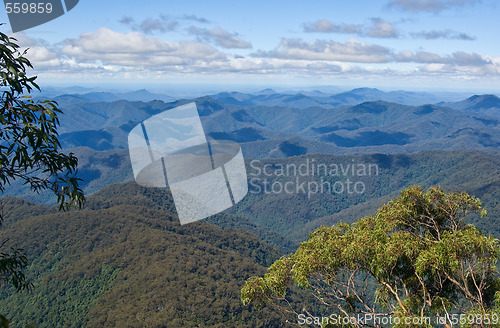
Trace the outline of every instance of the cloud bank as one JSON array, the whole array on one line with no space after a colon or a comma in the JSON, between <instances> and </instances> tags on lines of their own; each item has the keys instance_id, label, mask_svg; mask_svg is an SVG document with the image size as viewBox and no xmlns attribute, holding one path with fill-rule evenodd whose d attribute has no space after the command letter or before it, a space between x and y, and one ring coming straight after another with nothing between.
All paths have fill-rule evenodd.
<instances>
[{"instance_id":1,"label":"cloud bank","mask_svg":"<svg viewBox=\"0 0 500 328\"><path fill-rule=\"evenodd\" d=\"M304 23L303 26L303 31L309 33L329 33L352 34L363 37L384 38L398 38L399 33L393 24L380 18L371 18L371 24L367 25L357 24L349 24L345 23L335 24L329 20L325 19L321 19L314 22Z\"/></svg>"},{"instance_id":2,"label":"cloud bank","mask_svg":"<svg viewBox=\"0 0 500 328\"><path fill-rule=\"evenodd\" d=\"M480 2L479 0L393 0L388 3L388 6L406 11L419 12L432 12L437 13L448 9L464 7L466 5L472 5L476 4Z\"/></svg>"}]
</instances>

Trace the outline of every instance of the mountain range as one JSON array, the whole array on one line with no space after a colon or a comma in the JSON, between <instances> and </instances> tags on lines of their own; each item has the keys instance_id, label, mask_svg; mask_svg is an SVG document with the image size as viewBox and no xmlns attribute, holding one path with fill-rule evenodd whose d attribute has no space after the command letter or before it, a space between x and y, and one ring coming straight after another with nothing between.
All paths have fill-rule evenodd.
<instances>
[{"instance_id":1,"label":"mountain range","mask_svg":"<svg viewBox=\"0 0 500 328\"><path fill-rule=\"evenodd\" d=\"M458 102L415 105L410 105L382 100L364 100L377 98L399 100L406 103L418 96L428 100L437 100L431 95L405 92L385 93L375 89L357 89L325 98L337 100L328 102L300 94L293 95L269 93L258 94L224 93L192 99L183 99L167 103L157 100L147 102L122 100L104 102L96 100L88 101L75 101L75 96L61 96L57 98L64 114L61 118L60 140L65 148L86 146L95 150L127 149L127 134L133 127L149 117L171 108L191 102L196 102L206 134L213 139L229 139L241 144L246 158L266 158L285 157L313 153L354 154L380 152L385 153L408 153L427 150L494 149L500 148L500 98L493 95L477 95Z\"/></svg>"},{"instance_id":2,"label":"mountain range","mask_svg":"<svg viewBox=\"0 0 500 328\"><path fill-rule=\"evenodd\" d=\"M102 91L98 89L79 87L53 88L49 87L43 89L40 93L36 95L36 98L51 99L57 101L68 101L76 103L83 102L96 102L100 101L105 102L111 102L119 100L136 101L143 101L145 102L154 100L171 101L175 100L175 98L164 94L156 93L152 93L145 89L125 92L121 91L120 92L112 91Z\"/></svg>"},{"instance_id":3,"label":"mountain range","mask_svg":"<svg viewBox=\"0 0 500 328\"><path fill-rule=\"evenodd\" d=\"M330 94L321 92L279 93L269 89L254 93L225 92L192 99L148 99L149 95L141 91L143 99L77 89L55 96L62 110L60 138L66 151L74 152L79 159L78 176L84 180L81 185L87 195L87 202L83 209L58 212L51 193L34 194L18 181L10 185L0 200L5 216L0 238L25 249L29 257L28 276L34 284L32 293L14 293L12 289L0 289L0 307L14 328L34 324L38 327L287 327L288 317L267 308L258 311L240 304L239 291L248 276L265 274L265 268L282 255L292 252L316 227L355 220L375 213L378 208L409 185L441 186L447 191L465 191L480 198L488 212L486 218L468 217L469 221L488 234L500 238L500 99L494 95L477 95L457 101L444 100L431 94L361 88L346 92ZM127 146L127 137L130 130L145 119L169 109L195 101L208 138L230 140L240 143L244 153L249 189L244 199L230 209L199 222L180 226L174 203L168 189L141 187L134 182ZM292 299L298 306L319 309L318 305L297 288Z\"/></svg>"}]
</instances>

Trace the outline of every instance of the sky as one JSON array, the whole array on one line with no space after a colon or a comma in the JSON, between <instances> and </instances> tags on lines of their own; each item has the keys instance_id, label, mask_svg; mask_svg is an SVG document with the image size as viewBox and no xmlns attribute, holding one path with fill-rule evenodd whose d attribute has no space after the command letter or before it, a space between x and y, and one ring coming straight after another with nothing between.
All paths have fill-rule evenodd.
<instances>
[{"instance_id":1,"label":"sky","mask_svg":"<svg viewBox=\"0 0 500 328\"><path fill-rule=\"evenodd\" d=\"M136 88L203 85L216 85L230 90L245 86L271 87L276 86L298 86L375 87L387 89L466 91L500 93L500 43L498 39L500 7L496 0L415 0L347 1L343 0L271 1L172 1L158 0L128 1L106 0L80 0L78 5L64 15L42 25L17 33L12 33L5 10L0 11L1 32L16 37L22 48L29 48L26 57L32 61L39 82L54 85L121 85Z\"/></svg>"}]
</instances>

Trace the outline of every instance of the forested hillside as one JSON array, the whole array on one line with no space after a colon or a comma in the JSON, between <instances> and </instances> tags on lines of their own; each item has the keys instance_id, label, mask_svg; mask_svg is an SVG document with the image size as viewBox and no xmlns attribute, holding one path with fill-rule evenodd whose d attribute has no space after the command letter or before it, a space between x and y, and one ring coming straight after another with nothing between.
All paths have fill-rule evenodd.
<instances>
[{"instance_id":1,"label":"forested hillside","mask_svg":"<svg viewBox=\"0 0 500 328\"><path fill-rule=\"evenodd\" d=\"M31 293L15 293L11 290L3 290L0 304L3 314L10 319L14 328L34 323L38 327L199 327L287 327L282 316L269 310L255 312L240 303L240 288L249 276L264 273L264 268L282 254L253 235L239 230L225 229L203 222L179 226L169 192L139 187L134 182L109 187L89 197L85 209L62 213L50 208L13 198L3 199L3 210L6 215L5 225L0 234L0 239L8 238L26 250L30 260L27 274L34 284ZM231 224L229 219L219 216L218 220Z\"/></svg>"},{"instance_id":2,"label":"forested hillside","mask_svg":"<svg viewBox=\"0 0 500 328\"><path fill-rule=\"evenodd\" d=\"M374 212L388 200L410 185L441 186L447 191L464 191L483 200L489 215L471 222L486 233L500 238L500 149L498 110L500 102L496 96L475 96L459 102L422 105L431 95L403 92L386 94L370 89L358 89L330 96L285 95L266 92L256 95L225 93L195 99L208 138L229 139L241 144L245 158L249 188L247 196L232 208L202 221L183 226L179 225L169 190L139 187L134 181L126 142L128 131L142 120L168 109L192 101L185 99L169 103L118 100L103 102L104 94L72 95L58 98L68 111L62 119L61 142L79 157L78 175L82 180L81 186L89 197L84 209L62 213L50 206L56 201L50 193L32 194L25 185L15 182L7 189L2 200L5 221L0 233L0 240L8 239L25 249L29 257L28 275L34 286L31 293L14 293L12 289L3 290L0 299L1 312L18 328L32 323L39 327L287 327L286 317L268 308L258 312L240 303L240 289L248 277L263 275L266 267L281 256L294 251L310 232L322 225L330 226L339 222L351 223ZM318 306L298 290L296 308Z\"/></svg>"},{"instance_id":3,"label":"forested hillside","mask_svg":"<svg viewBox=\"0 0 500 328\"><path fill-rule=\"evenodd\" d=\"M322 225L332 225L340 221L351 223L364 216L372 213L385 202L394 197L403 189L411 185L417 184L427 188L431 186L440 186L450 191L465 191L482 199L489 214L482 220L474 223L482 230L500 238L500 206L498 201L500 194L500 153L496 151L429 151L410 154L376 154L352 156L348 155L339 156L322 154L305 155L283 159L249 160L248 164L249 194L231 210L257 224L279 233L297 244L306 239L309 232ZM333 172L320 169L318 174L302 174L298 171L294 173L293 168L308 167L310 172L313 167L316 173L321 166L346 168L346 172ZM341 192L328 192L327 186L321 191L321 183L327 183L331 186L337 185L346 188ZM357 182L364 187L363 192L348 191L347 186L348 179L352 185ZM365 167L373 165L371 174L349 170L348 167ZM281 189L286 183L292 183L291 193ZM280 168L285 168L285 173L281 174ZM311 182L311 189L306 188ZM287 174L286 167L291 168ZM316 183L320 188L316 190ZM300 189L301 184L305 190Z\"/></svg>"},{"instance_id":4,"label":"forested hillside","mask_svg":"<svg viewBox=\"0 0 500 328\"><path fill-rule=\"evenodd\" d=\"M498 199L500 192L500 153L496 151L465 151L427 151L409 154L382 154L348 155L312 154L275 159L246 159L249 192L242 202L226 212L238 215L237 220L231 223L221 221L219 217L210 218L209 221L224 226L237 227L251 232L285 252L290 252L313 230L321 225L331 225L340 221L352 222L372 212L400 191L410 185L418 184L426 188L438 185L452 191L465 191L480 198L484 201L489 214L482 222L475 222L482 230L500 237L500 209ZM113 150L102 152L95 151L88 148L80 148L75 150L81 162L79 172L84 190L90 194L109 185L133 180L133 177L127 150ZM332 185L337 181L345 186L347 180L363 183L364 189L362 193L344 191L340 193L321 191L308 194L307 190L296 189L290 193L265 190L264 183L270 189L273 183L284 184L291 181L295 187L303 183L314 182L319 183L323 179ZM323 170L314 176L291 172L284 175L277 174L276 168L289 166L297 168L308 163L317 165L332 165L347 168L351 165L371 166L378 169L370 174L358 176L350 170L333 175ZM32 194L23 185L13 184L8 193L12 195L50 204L54 199L49 193L40 195ZM261 169L265 167L274 167L267 176Z\"/></svg>"}]
</instances>

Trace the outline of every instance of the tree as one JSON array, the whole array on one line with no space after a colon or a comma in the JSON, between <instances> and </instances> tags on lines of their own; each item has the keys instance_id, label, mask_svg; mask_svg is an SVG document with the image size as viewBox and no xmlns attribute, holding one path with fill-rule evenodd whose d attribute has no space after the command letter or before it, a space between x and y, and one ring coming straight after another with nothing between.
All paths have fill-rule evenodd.
<instances>
[{"instance_id":1,"label":"tree","mask_svg":"<svg viewBox=\"0 0 500 328\"><path fill-rule=\"evenodd\" d=\"M431 188L426 192L417 185L403 190L400 196L381 207L374 216L368 216L350 225L343 222L331 227L322 227L311 233L308 240L302 243L295 253L274 262L263 277L251 277L242 289L241 298L244 304L271 304L298 315L297 310L289 308L286 301L287 288L294 283L309 290L323 304L335 310L337 320L353 327L371 326L380 327L382 322L366 319L384 316L393 318L393 326L435 326L437 319L451 327L460 323L464 326L490 326L494 323L500 323L498 307L500 285L495 265L499 255L498 239L484 235L472 225L465 225L464 220L466 215L485 215L481 201L465 193L445 193L441 188ZM330 319L322 321L323 327L338 323ZM342 318L365 319L348 321ZM424 318L432 319L430 324Z\"/></svg>"},{"instance_id":2,"label":"tree","mask_svg":"<svg viewBox=\"0 0 500 328\"><path fill-rule=\"evenodd\" d=\"M60 210L65 210L75 203L81 208L85 199L83 193L78 184L79 180L76 176L78 160L73 153L68 154L62 153L57 130L60 123L58 116L61 112L56 102L48 100L40 101L35 101L28 95L32 90L41 90L35 82L36 76L27 77L27 69L33 68L29 60L24 57L27 51L19 52L19 46L15 43L16 39L0 33L0 81L2 93L0 103L0 193L4 192L6 187L16 180L24 181L33 191L38 193L44 190L49 190L55 193ZM0 251L0 285L11 284L19 291L28 288L29 284L26 279L23 270L27 263L27 257L21 249L12 248L8 251ZM3 222L4 214L0 212L0 226ZM6 246L6 240L0 246L0 250ZM4 317L0 317L0 325Z\"/></svg>"}]
</instances>

